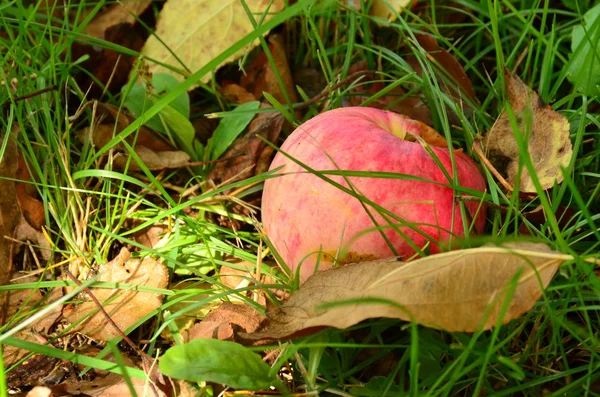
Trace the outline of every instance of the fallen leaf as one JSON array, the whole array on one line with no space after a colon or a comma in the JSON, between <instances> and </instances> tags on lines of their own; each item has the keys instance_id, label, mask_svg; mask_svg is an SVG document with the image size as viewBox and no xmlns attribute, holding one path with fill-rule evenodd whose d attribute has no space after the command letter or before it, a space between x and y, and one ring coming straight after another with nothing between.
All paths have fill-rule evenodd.
<instances>
[{"instance_id":1,"label":"fallen leaf","mask_svg":"<svg viewBox=\"0 0 600 397\"><path fill-rule=\"evenodd\" d=\"M137 133L129 135L125 140L134 148L135 152L148 169L155 171L171 168L176 168L188 166L191 157L185 152L173 150L167 142L149 128L142 126ZM98 148L103 147L111 141L113 137L127 127L133 121L125 112L119 111L115 106L96 102L96 117L101 123L94 126L92 130L86 127L78 133L79 139L83 142L89 140ZM142 169L136 161L127 159L129 155L124 144L119 143L112 147L118 152L114 157L114 165L119 169L124 169L129 161L129 170L138 171Z\"/></svg>"},{"instance_id":2,"label":"fallen leaf","mask_svg":"<svg viewBox=\"0 0 600 397\"><path fill-rule=\"evenodd\" d=\"M519 134L519 139L523 139L520 134L528 134L527 142L529 154L541 186L544 190L553 187L555 183L560 183L563 179L561 168L569 165L572 155L572 147L570 139L570 128L568 120L549 106L543 103L537 93L526 86L520 78L506 69L505 77L508 101L519 124L519 131L513 131L506 111L502 112L488 133L484 137L483 146L486 152L486 156L497 171L514 186L518 181L521 192L535 193L536 189L531 176L526 168L522 166L520 181L516 180L520 163L520 152L515 134Z\"/></svg>"},{"instance_id":3,"label":"fallen leaf","mask_svg":"<svg viewBox=\"0 0 600 397\"><path fill-rule=\"evenodd\" d=\"M476 101L476 94L469 79L462 66L452 54L440 47L434 36L427 34L413 33L419 44L425 51L433 66L440 85L456 102L461 104L466 109L470 108L465 101L472 102ZM409 56L405 59L419 75L424 74L420 64L414 56Z\"/></svg>"},{"instance_id":4,"label":"fallen leaf","mask_svg":"<svg viewBox=\"0 0 600 397\"><path fill-rule=\"evenodd\" d=\"M287 58L284 40L282 36L278 34L274 34L269 37L269 49L272 56L275 67L274 69L269 62L265 52L260 52L249 66L240 81L240 85L248 91L252 93L256 98L261 98L264 91L270 94L281 103L287 103L284 89L291 103L297 103L297 99L296 90ZM280 86L276 76L275 69L278 72L283 83L283 87Z\"/></svg>"},{"instance_id":5,"label":"fallen leaf","mask_svg":"<svg viewBox=\"0 0 600 397\"><path fill-rule=\"evenodd\" d=\"M16 187L17 201L22 214L26 221L36 230L40 230L45 223L45 214L43 202L37 198L37 190L34 184L28 183L32 181L24 156L20 152L19 157L18 166L16 174L16 179L20 181L16 183Z\"/></svg>"},{"instance_id":6,"label":"fallen leaf","mask_svg":"<svg viewBox=\"0 0 600 397\"><path fill-rule=\"evenodd\" d=\"M204 319L195 325L185 333L184 342L201 338L212 338L221 340L236 341L240 341L239 332L250 333L257 331L265 319L257 310L246 304L235 304L224 302L217 308L206 315Z\"/></svg>"},{"instance_id":7,"label":"fallen leaf","mask_svg":"<svg viewBox=\"0 0 600 397\"><path fill-rule=\"evenodd\" d=\"M16 186L14 181L17 173L19 152L17 144L11 135L0 138L8 140L2 157L0 160L0 285L4 285L8 282L10 275L10 263L12 263L12 257L11 242L5 237L12 237L14 230L20 219L20 213L17 201L17 195ZM6 302L4 301L1 306L4 312ZM5 316L0 317L5 318Z\"/></svg>"},{"instance_id":8,"label":"fallen leaf","mask_svg":"<svg viewBox=\"0 0 600 397\"><path fill-rule=\"evenodd\" d=\"M136 16L139 17L150 5L152 1L134 0L129 0L112 6L106 11L98 13L85 28L85 31L89 36L99 38L104 38L106 30L111 27L123 23L132 25L136 20Z\"/></svg>"},{"instance_id":9,"label":"fallen leaf","mask_svg":"<svg viewBox=\"0 0 600 397\"><path fill-rule=\"evenodd\" d=\"M133 234L133 240L136 242L149 248L155 248L159 244L168 240L169 234L169 228L163 225L157 224L143 229Z\"/></svg>"},{"instance_id":10,"label":"fallen leaf","mask_svg":"<svg viewBox=\"0 0 600 397\"><path fill-rule=\"evenodd\" d=\"M221 89L221 93L225 98L229 102L239 104L243 104L249 102L255 101L256 97L252 93L248 92L245 88L237 84L231 84L223 85Z\"/></svg>"},{"instance_id":11,"label":"fallen leaf","mask_svg":"<svg viewBox=\"0 0 600 397\"><path fill-rule=\"evenodd\" d=\"M274 144L278 139L285 118L280 114L276 112L266 112L257 114L255 119L251 122L246 135L234 142L221 158L227 159L216 164L214 168L208 173L208 179L212 179L217 184L226 181L232 183L267 171L270 163L271 157L273 153L273 149L264 142L259 136ZM268 104L264 104L260 107L271 107Z\"/></svg>"},{"instance_id":12,"label":"fallen leaf","mask_svg":"<svg viewBox=\"0 0 600 397\"><path fill-rule=\"evenodd\" d=\"M157 171L170 168L175 168L184 167L189 163L190 157L187 153L180 151L162 151L156 152L143 146L138 146L134 149L136 153L147 168L152 171ZM114 164L118 169L125 169L128 161L127 155L115 157ZM140 166L137 162L133 160L129 162L129 170L136 171L142 170Z\"/></svg>"},{"instance_id":13,"label":"fallen leaf","mask_svg":"<svg viewBox=\"0 0 600 397\"><path fill-rule=\"evenodd\" d=\"M397 13L401 12L403 8L409 7L418 2L415 0L374 0L370 9L369 14L374 17L382 18L387 20L391 22L397 19Z\"/></svg>"},{"instance_id":14,"label":"fallen leaf","mask_svg":"<svg viewBox=\"0 0 600 397\"><path fill-rule=\"evenodd\" d=\"M571 39L571 49L573 53L571 57L567 75L570 81L575 84L588 96L595 96L599 94L600 78L600 62L598 58L600 55L600 51L597 44L600 37L600 4L587 11L584 16L584 23L573 27Z\"/></svg>"},{"instance_id":15,"label":"fallen leaf","mask_svg":"<svg viewBox=\"0 0 600 397\"><path fill-rule=\"evenodd\" d=\"M98 282L126 283L135 286L140 286L156 288L165 288L168 283L169 274L166 266L149 257L138 259L130 258L130 252L123 248L117 257L108 263L98 266ZM91 288L92 292L101 303L106 311L122 331L126 329L147 314L159 307L162 302L162 295L158 293L136 291L129 288L123 289L111 289ZM96 305L93 301L87 301L65 310L65 316L71 323L75 323L87 317L90 313L95 312L81 324L77 327L78 331L92 338L107 341L117 336L117 332L112 325L108 323L103 313L99 312ZM111 298L115 298L108 303L103 303Z\"/></svg>"},{"instance_id":16,"label":"fallen leaf","mask_svg":"<svg viewBox=\"0 0 600 397\"><path fill-rule=\"evenodd\" d=\"M311 277L281 306L272 308L267 314L269 319L267 331L251 335L255 339L263 338L276 339L297 335L302 331L307 334L312 329L329 326L344 329L366 319L380 317L397 318L452 332L474 332L479 329L488 330L500 322L504 324L520 316L532 308L560 265L565 259L565 255L552 251L545 244L515 243L503 247L491 246L456 251L435 255L402 264L395 258L359 263L317 273ZM507 309L501 319L502 307L512 280L521 271ZM344 301L350 301L342 305L320 306Z\"/></svg>"},{"instance_id":17,"label":"fallen leaf","mask_svg":"<svg viewBox=\"0 0 600 397\"><path fill-rule=\"evenodd\" d=\"M93 106L95 113L95 119L93 123L104 126L99 131L95 131L89 136L89 129L84 129L88 134L80 135L80 139L90 138L95 146L99 147L103 147L113 138L115 133L119 133L131 124L135 119L129 114L115 106L97 101L90 101L85 106ZM129 135L125 140L131 145L141 145L155 151L169 151L174 149L166 140L149 128L142 126L136 134Z\"/></svg>"},{"instance_id":18,"label":"fallen leaf","mask_svg":"<svg viewBox=\"0 0 600 397\"><path fill-rule=\"evenodd\" d=\"M212 61L215 57L253 31L254 27L247 14L242 3L236 0L227 0L219 2L208 0L170 0L164 6L158 18L155 34L148 39L141 52L145 57L179 68L184 65L193 73ZM266 22L276 13L282 10L284 5L283 0L247 0L246 3L257 23L262 19L262 23ZM150 73L164 72L174 74L170 70L154 62L150 67ZM244 48L226 60L223 64L230 62L247 52L249 48ZM201 80L204 84L211 79L211 74L206 74ZM260 40L255 40L251 47L256 46ZM175 74L178 79L183 80L183 76ZM222 65L215 65L215 70ZM182 18L182 10L186 10Z\"/></svg>"}]
</instances>

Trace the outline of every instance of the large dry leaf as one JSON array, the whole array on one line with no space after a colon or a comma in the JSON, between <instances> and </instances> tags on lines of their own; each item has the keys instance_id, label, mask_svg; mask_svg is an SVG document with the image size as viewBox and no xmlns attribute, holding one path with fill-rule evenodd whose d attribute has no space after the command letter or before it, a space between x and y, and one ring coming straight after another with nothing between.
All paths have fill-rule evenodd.
<instances>
[{"instance_id":1,"label":"large dry leaf","mask_svg":"<svg viewBox=\"0 0 600 397\"><path fill-rule=\"evenodd\" d=\"M149 257L138 259L132 259L128 250L123 248L118 256L110 262L99 266L98 273L98 281L125 283L133 285L157 288L165 288L168 283L168 270L166 266ZM113 298L110 302L102 305L120 329L124 330L144 316L159 307L162 302L162 295L151 292L143 292L127 289L109 289L91 288L92 292L101 303ZM118 335L113 326L109 324L103 313L99 312L93 314L76 329L82 333L96 339L107 341ZM91 300L64 311L69 322L74 323L89 315L92 311L97 311L97 305Z\"/></svg>"},{"instance_id":2,"label":"large dry leaf","mask_svg":"<svg viewBox=\"0 0 600 397\"><path fill-rule=\"evenodd\" d=\"M502 113L484 139L484 147L486 151L486 155L498 172L513 185L517 182L517 176L520 162L519 149L515 134L530 134L526 139L529 153L537 176L543 189L549 189L564 179L560 168L569 166L572 155L572 147L570 139L570 126L568 120L549 106L543 103L538 94L523 83L519 77L505 69L505 77L508 100L519 125L519 131L513 131L506 110ZM523 166L521 172L519 184L521 192L537 192L528 169Z\"/></svg>"},{"instance_id":3,"label":"large dry leaf","mask_svg":"<svg viewBox=\"0 0 600 397\"><path fill-rule=\"evenodd\" d=\"M169 0L165 5L160 13L155 32L159 39L153 35L147 41L142 50L142 55L179 68L183 68L177 58L193 73L209 63L218 55L254 30L253 24L246 12L242 3L238 0L225 0L221 1L207 0ZM246 0L246 4L252 13L256 23L266 14L263 23L267 21L276 13L282 10L284 4L284 0ZM157 64L150 64L150 72L155 73L163 72L173 74L172 71ZM223 63L228 63L244 54L249 48L244 48L228 59ZM211 74L206 74L200 82L206 82L210 80ZM259 41L254 40L252 47L257 45ZM182 79L182 75L174 74L178 79Z\"/></svg>"},{"instance_id":4,"label":"large dry leaf","mask_svg":"<svg viewBox=\"0 0 600 397\"><path fill-rule=\"evenodd\" d=\"M268 315L270 322L267 332L255 334L255 338L285 338L320 327L328 326L343 329L369 318L384 317L411 320L423 325L455 332L473 332L479 329L488 330L500 321L504 324L520 316L532 308L566 256L553 251L543 244L517 243L499 247L493 246L462 250L432 256L402 264L395 258L360 263L317 273L313 276L284 304L269 311ZM500 320L501 310L514 277L521 272L506 312ZM318 307L324 304L359 299L366 301L322 308Z\"/></svg>"},{"instance_id":5,"label":"large dry leaf","mask_svg":"<svg viewBox=\"0 0 600 397\"><path fill-rule=\"evenodd\" d=\"M98 38L104 38L106 30L113 26L123 23L132 24L136 21L135 17L141 15L150 5L152 1L142 0L129 0L119 4L115 4L107 10L96 15L92 20L85 28L86 33L90 36Z\"/></svg>"}]
</instances>

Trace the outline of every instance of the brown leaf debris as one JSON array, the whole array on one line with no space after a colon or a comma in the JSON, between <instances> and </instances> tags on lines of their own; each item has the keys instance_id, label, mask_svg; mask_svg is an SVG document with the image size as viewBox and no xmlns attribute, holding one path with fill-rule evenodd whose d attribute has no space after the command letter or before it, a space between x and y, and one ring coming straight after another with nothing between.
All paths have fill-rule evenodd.
<instances>
[{"instance_id":1,"label":"brown leaf debris","mask_svg":"<svg viewBox=\"0 0 600 397\"><path fill-rule=\"evenodd\" d=\"M483 143L487 158L502 177L506 178L510 184L515 185L518 181L522 192L537 192L529 171L523 165L519 182L517 178L520 162L520 152L516 137L526 140L536 174L543 189L548 189L561 182L563 178L560 168L569 166L572 155L572 147L570 139L570 126L567 119L542 101L538 94L532 90L515 74L505 69L505 77L508 101L519 125L519 131L513 131L507 112L502 112L490 131L485 135ZM524 138L522 134L527 134Z\"/></svg>"},{"instance_id":2,"label":"brown leaf debris","mask_svg":"<svg viewBox=\"0 0 600 397\"><path fill-rule=\"evenodd\" d=\"M168 283L168 270L166 266L149 257L138 259L131 258L128 250L122 249L119 255L111 261L98 267L98 281L125 283L135 286L141 286L157 288L165 288ZM161 305L163 296L157 293L137 291L126 288L118 289L92 288L93 295L103 304L104 308L121 330L125 330L141 318ZM108 323L103 313L97 312L97 306L91 300L65 310L65 315L70 322L74 323L87 317L90 313L95 312L78 327L78 331L92 338L107 341L118 335L116 330ZM109 299L112 301L104 303Z\"/></svg>"}]
</instances>

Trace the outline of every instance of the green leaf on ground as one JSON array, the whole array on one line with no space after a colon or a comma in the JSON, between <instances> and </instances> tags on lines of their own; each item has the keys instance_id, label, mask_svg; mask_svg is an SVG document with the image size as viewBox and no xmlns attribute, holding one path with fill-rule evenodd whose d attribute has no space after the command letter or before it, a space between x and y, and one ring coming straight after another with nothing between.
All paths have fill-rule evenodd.
<instances>
[{"instance_id":1,"label":"green leaf on ground","mask_svg":"<svg viewBox=\"0 0 600 397\"><path fill-rule=\"evenodd\" d=\"M594 96L600 94L598 87L600 84L600 49L599 45L600 37L600 5L598 5L588 11L584 16L584 24L575 26L572 32L572 39L571 48L573 52L573 59L568 71L568 77L571 82L579 87L585 94Z\"/></svg>"},{"instance_id":2,"label":"green leaf on ground","mask_svg":"<svg viewBox=\"0 0 600 397\"><path fill-rule=\"evenodd\" d=\"M178 379L182 379L193 382L213 382L229 386L237 389L254 390L266 389L279 382L276 376L270 374L270 366L257 354L237 343L212 339L197 339L185 344L175 346L166 351L160 362L160 370L164 375Z\"/></svg>"},{"instance_id":3,"label":"green leaf on ground","mask_svg":"<svg viewBox=\"0 0 600 397\"><path fill-rule=\"evenodd\" d=\"M210 156L210 160L215 160L219 158L223 155L236 138L243 132L255 116L255 112L250 112L259 108L261 102L253 101L241 105L224 116L221 120L208 143Z\"/></svg>"}]
</instances>

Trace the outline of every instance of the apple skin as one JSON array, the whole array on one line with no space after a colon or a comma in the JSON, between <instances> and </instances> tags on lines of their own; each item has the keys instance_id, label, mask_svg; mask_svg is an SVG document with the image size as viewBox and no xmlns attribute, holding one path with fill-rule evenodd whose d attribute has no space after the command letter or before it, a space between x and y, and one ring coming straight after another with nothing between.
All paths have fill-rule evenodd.
<instances>
[{"instance_id":1,"label":"apple skin","mask_svg":"<svg viewBox=\"0 0 600 397\"><path fill-rule=\"evenodd\" d=\"M278 151L269 170L284 166L278 173L283 175L265 181L262 202L262 217L265 233L285 262L294 272L301 263L300 278L304 282L314 271L318 259L318 270L330 268L336 255L338 263L347 263L393 256L392 252L382 235L382 230L400 257L406 259L414 255L415 251L405 239L409 239L421 249L430 239L405 226L399 228L406 236L399 234L373 207L365 205L382 228L378 230L358 199L310 173ZM288 137L281 147L281 151L315 170L337 170L382 171L417 176L431 181L448 184L448 180L421 143L400 138L396 135L420 136L422 130L430 127L397 113L364 107L347 107L324 112L301 125ZM403 219L433 238L428 249L431 254L441 251L436 241L448 240L451 231L457 238L465 235L459 204L455 201L453 188L433 183L402 179L358 177L347 177L356 191ZM462 152L454 152L460 186L483 191L487 188L485 182L475 163ZM430 147L451 177L453 174L448 148ZM485 206L475 220L474 230L482 232L485 222ZM466 209L474 216L480 204L476 202L465 202ZM325 175L330 179L348 187L342 176Z\"/></svg>"}]
</instances>

